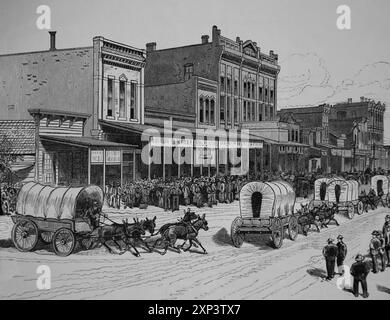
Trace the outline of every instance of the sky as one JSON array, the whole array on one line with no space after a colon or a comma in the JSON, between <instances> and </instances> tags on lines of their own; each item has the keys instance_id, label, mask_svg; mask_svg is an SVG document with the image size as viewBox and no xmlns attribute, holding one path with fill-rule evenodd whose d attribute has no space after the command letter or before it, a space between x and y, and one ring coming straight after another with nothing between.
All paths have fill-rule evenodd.
<instances>
[{"instance_id":1,"label":"sky","mask_svg":"<svg viewBox=\"0 0 390 320\"><path fill-rule=\"evenodd\" d=\"M36 12L39 5L48 5L51 10L51 30L57 30L57 48L64 48L91 45L93 36L100 35L135 47L144 48L147 42L157 42L157 49L199 43L202 34L211 34L212 26L217 25L223 36L234 39L238 36L244 41L248 39L255 41L263 52L267 53L271 50L278 54L281 67L278 86L278 108L317 105L325 102L332 103L344 101L351 97L355 102L362 96L384 102L389 106L385 117L385 139L390 145L390 18L390 0L380 0L235 0L113 0L109 1L91 0L49 0L0 0L0 54L49 49L49 37L46 30L39 30L36 23L39 16ZM338 30L336 23L339 16L336 9L341 5L348 5L351 11L351 30Z\"/></svg>"}]
</instances>

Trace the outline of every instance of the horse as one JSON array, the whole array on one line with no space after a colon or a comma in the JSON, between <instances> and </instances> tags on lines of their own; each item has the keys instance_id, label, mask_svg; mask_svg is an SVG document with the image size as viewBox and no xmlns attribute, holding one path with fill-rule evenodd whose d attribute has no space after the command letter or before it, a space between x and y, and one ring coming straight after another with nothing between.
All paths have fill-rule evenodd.
<instances>
[{"instance_id":1,"label":"horse","mask_svg":"<svg viewBox=\"0 0 390 320\"><path fill-rule=\"evenodd\" d=\"M107 245L106 241L112 240L117 247L121 252L118 254L123 254L128 250L134 255L138 257L141 255L134 244L138 241L144 243L150 252L152 251L146 243L141 237L148 231L153 235L156 224L155 223L156 217L153 219L149 220L148 218L141 221L134 219L134 223L128 223L128 219L122 220L122 224L113 222L113 224L100 226L94 229L89 235L91 238L96 240L105 246L110 253L114 253L112 249ZM118 241L124 242L126 246L125 250L122 250L122 248ZM136 252L134 253L128 248L130 247Z\"/></svg>"},{"instance_id":2,"label":"horse","mask_svg":"<svg viewBox=\"0 0 390 320\"><path fill-rule=\"evenodd\" d=\"M188 251L194 244L199 245L202 249L204 254L208 254L206 250L197 238L200 228L206 231L209 229L207 220L205 218L205 213L201 216L197 215L197 219L193 222L186 223L168 224L162 226L159 231L161 238L155 242L154 247L158 246L160 243L164 244L164 251L160 255L165 255L169 247L173 248L176 252L180 253L180 251L188 239L191 245L183 251ZM175 246L177 239L181 239L186 241L179 247Z\"/></svg>"},{"instance_id":3,"label":"horse","mask_svg":"<svg viewBox=\"0 0 390 320\"><path fill-rule=\"evenodd\" d=\"M306 237L308 233L308 232L312 225L316 227L318 233L319 231L320 233L320 228L321 222L317 210L309 210L309 205L307 204L305 205L301 204L301 209L298 209L297 212L298 219L298 223L301 227L302 232Z\"/></svg>"},{"instance_id":4,"label":"horse","mask_svg":"<svg viewBox=\"0 0 390 320\"><path fill-rule=\"evenodd\" d=\"M335 214L338 213L338 205L335 203L331 204L323 203L319 208L319 219L321 223L321 227L325 227L327 228L330 223L330 222L334 221L337 226L339 226L338 222L335 218Z\"/></svg>"}]
</instances>

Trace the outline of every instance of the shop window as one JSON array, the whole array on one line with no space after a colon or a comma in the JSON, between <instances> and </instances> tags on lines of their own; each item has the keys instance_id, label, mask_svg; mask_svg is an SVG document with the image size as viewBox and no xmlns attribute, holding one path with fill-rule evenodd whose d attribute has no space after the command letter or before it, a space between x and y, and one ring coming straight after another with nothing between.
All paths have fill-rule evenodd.
<instances>
[{"instance_id":1,"label":"shop window","mask_svg":"<svg viewBox=\"0 0 390 320\"><path fill-rule=\"evenodd\" d=\"M54 155L50 153L44 153L43 156L43 178L45 183L51 184L55 183L54 174L55 170L54 159Z\"/></svg>"}]
</instances>

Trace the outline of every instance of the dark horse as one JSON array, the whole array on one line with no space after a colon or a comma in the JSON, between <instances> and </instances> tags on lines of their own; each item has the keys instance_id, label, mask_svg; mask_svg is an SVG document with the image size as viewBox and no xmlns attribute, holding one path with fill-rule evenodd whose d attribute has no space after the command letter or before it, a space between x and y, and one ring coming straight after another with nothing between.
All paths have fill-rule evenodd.
<instances>
[{"instance_id":1,"label":"dark horse","mask_svg":"<svg viewBox=\"0 0 390 320\"><path fill-rule=\"evenodd\" d=\"M197 219L193 222L187 222L185 223L181 222L173 224L166 224L161 227L158 233L161 235L161 238L156 241L154 247L164 244L164 251L160 254L165 255L169 247L173 248L176 252L180 253L180 248L181 250L188 239L191 245L183 251L187 251L195 244L200 246L205 254L207 253L206 249L202 245L197 238L200 229L208 230L208 223L205 217L205 213L201 216L197 215ZM175 246L177 239L181 239L186 241L180 246Z\"/></svg>"},{"instance_id":2,"label":"dark horse","mask_svg":"<svg viewBox=\"0 0 390 320\"><path fill-rule=\"evenodd\" d=\"M156 216L152 219L145 218L147 219L141 221L134 219L134 223L128 223L128 219L124 220L122 224L113 222L113 224L100 226L94 229L89 236L94 240L104 245L110 253L114 253L112 249L108 246L106 242L112 240L117 247L121 252L118 254L123 254L128 250L134 255L138 257L140 254L135 245L136 241L140 241L147 247L150 252L152 251L142 237L147 231L151 234L153 234L155 229L156 223L155 225ZM119 241L121 241L127 246L123 251ZM129 248L131 247L135 252L134 254Z\"/></svg>"}]
</instances>

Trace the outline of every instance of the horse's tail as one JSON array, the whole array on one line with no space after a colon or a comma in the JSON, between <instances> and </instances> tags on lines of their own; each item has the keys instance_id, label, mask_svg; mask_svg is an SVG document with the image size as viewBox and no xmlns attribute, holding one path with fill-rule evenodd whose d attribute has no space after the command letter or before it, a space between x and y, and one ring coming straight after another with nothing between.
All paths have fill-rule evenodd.
<instances>
[{"instance_id":1,"label":"horse's tail","mask_svg":"<svg viewBox=\"0 0 390 320\"><path fill-rule=\"evenodd\" d=\"M160 233L162 235L167 231L172 224L170 223L164 225L159 229L158 233Z\"/></svg>"}]
</instances>

